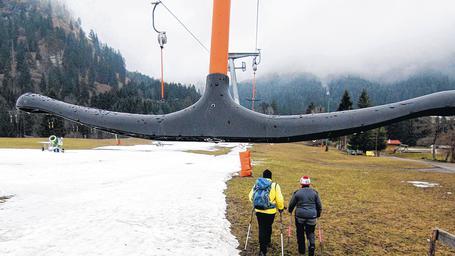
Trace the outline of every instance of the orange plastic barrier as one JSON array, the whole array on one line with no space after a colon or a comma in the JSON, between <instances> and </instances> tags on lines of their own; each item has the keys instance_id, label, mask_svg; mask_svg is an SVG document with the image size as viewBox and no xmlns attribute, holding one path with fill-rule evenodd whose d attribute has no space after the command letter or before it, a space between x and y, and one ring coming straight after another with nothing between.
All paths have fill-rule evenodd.
<instances>
[{"instance_id":1,"label":"orange plastic barrier","mask_svg":"<svg viewBox=\"0 0 455 256\"><path fill-rule=\"evenodd\" d=\"M240 157L241 167L240 176L243 177L248 177L252 176L251 156L251 155L250 151L246 150L248 151L238 153Z\"/></svg>"}]
</instances>

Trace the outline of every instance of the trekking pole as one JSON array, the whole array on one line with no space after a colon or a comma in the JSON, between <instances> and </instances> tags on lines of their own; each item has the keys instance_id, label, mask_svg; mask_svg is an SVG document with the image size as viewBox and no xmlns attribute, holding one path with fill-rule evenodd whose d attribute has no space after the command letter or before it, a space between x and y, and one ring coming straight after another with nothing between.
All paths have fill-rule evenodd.
<instances>
[{"instance_id":1,"label":"trekking pole","mask_svg":"<svg viewBox=\"0 0 455 256\"><path fill-rule=\"evenodd\" d=\"M292 230L292 215L291 213L290 220L287 232L288 239L287 240L287 246L289 246L291 236Z\"/></svg>"},{"instance_id":2,"label":"trekking pole","mask_svg":"<svg viewBox=\"0 0 455 256\"><path fill-rule=\"evenodd\" d=\"M254 210L254 206L252 209L249 223L248 228L246 239L244 250L248 249L247 248L249 237L251 229L252 222L253 218Z\"/></svg>"},{"instance_id":3,"label":"trekking pole","mask_svg":"<svg viewBox=\"0 0 455 256\"><path fill-rule=\"evenodd\" d=\"M323 232L322 227L319 223L318 228L318 235L319 239L320 255L322 256L323 254L323 247L324 243L323 242Z\"/></svg>"},{"instance_id":4,"label":"trekking pole","mask_svg":"<svg viewBox=\"0 0 455 256\"><path fill-rule=\"evenodd\" d=\"M281 235L280 233L281 241L281 256L284 256L284 248L283 233L283 226L282 215L282 211L280 211L280 231Z\"/></svg>"}]
</instances>

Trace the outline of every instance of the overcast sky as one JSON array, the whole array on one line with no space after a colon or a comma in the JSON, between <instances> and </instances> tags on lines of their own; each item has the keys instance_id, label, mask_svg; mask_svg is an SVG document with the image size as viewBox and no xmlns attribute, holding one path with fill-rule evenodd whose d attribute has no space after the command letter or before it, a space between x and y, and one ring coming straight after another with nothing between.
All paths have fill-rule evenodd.
<instances>
[{"instance_id":1,"label":"overcast sky","mask_svg":"<svg viewBox=\"0 0 455 256\"><path fill-rule=\"evenodd\" d=\"M352 73L375 78L383 77L400 78L426 67L442 69L455 68L455 0L260 0L259 48L263 49L263 60L259 68L259 75L274 73L311 72L324 79L328 74ZM94 29L102 41L121 51L126 60L127 68L132 71L136 70L155 77L159 77L159 47L151 23L151 1L143 0L114 1L109 0L64 0L77 18L81 17L84 30ZM166 31L169 36L165 51L166 80L171 81L202 84L208 72L209 56L187 33L163 7L157 9L157 27ZM254 51L255 37L256 0L232 0L230 51ZM210 46L212 0L162 0L200 39L206 46ZM251 60L248 60L248 72L238 74L239 80L251 79ZM450 59L453 66L447 65Z\"/></svg>"}]
</instances>

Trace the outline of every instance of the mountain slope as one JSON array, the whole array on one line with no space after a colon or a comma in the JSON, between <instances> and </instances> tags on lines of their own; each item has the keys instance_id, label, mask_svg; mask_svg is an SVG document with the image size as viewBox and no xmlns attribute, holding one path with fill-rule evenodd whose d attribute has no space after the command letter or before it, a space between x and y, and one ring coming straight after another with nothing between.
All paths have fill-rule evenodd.
<instances>
[{"instance_id":1,"label":"mountain slope","mask_svg":"<svg viewBox=\"0 0 455 256\"><path fill-rule=\"evenodd\" d=\"M435 72L422 72L414 75L405 80L387 84L371 81L357 76L349 75L337 77L329 81L325 87L318 78L310 74L275 75L262 77L257 82L257 98L266 103L276 102L278 111L278 114L299 114L304 113L312 101L316 106L321 106L325 112L329 99L330 109L332 111L337 109L343 94L345 90L348 90L355 107L362 90L366 89L373 105L380 105L395 102L420 96L440 91L455 89L455 80L444 74ZM239 87L239 93L241 100L241 104L249 108L251 107L251 102L246 101L251 97L251 83L242 83ZM327 96L327 90L330 90L330 97Z\"/></svg>"},{"instance_id":2,"label":"mountain slope","mask_svg":"<svg viewBox=\"0 0 455 256\"><path fill-rule=\"evenodd\" d=\"M120 52L101 42L94 31L90 31L87 36L81 26L81 19L74 20L67 9L57 2L45 0L5 0L0 2L0 136L46 136L52 133L60 135L93 136L89 129L51 117L31 116L15 111L14 106L18 96L26 92L38 92L71 103L113 110L137 113L165 113L175 111L190 105L198 99L199 95L194 86L187 87L181 84L166 84L166 101L159 101L160 93L160 85L159 81L137 73L130 73L126 70L124 59Z\"/></svg>"}]
</instances>

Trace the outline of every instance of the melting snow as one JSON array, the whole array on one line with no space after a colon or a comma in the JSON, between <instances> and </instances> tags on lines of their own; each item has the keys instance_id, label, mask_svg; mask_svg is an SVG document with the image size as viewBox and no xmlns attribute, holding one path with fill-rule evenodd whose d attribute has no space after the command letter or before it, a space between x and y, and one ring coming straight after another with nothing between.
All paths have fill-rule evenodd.
<instances>
[{"instance_id":1,"label":"melting snow","mask_svg":"<svg viewBox=\"0 0 455 256\"><path fill-rule=\"evenodd\" d=\"M0 197L6 197L7 195L5 191L3 191L0 187Z\"/></svg>"},{"instance_id":2,"label":"melting snow","mask_svg":"<svg viewBox=\"0 0 455 256\"><path fill-rule=\"evenodd\" d=\"M238 152L243 146L238 144L190 143L166 143L158 146L151 145L128 147L108 147L95 150L67 151L63 154L44 152L37 150L0 150L0 187L4 193L15 194L13 198L0 205L0 255L149 255L238 255L238 242L230 232L230 223L225 219L226 204L223 192L226 187L225 183L240 167ZM234 147L230 154L217 157L184 152L191 149L209 150L222 146Z\"/></svg>"},{"instance_id":3,"label":"melting snow","mask_svg":"<svg viewBox=\"0 0 455 256\"><path fill-rule=\"evenodd\" d=\"M424 188L431 188L439 186L439 184L438 183L434 183L421 181L408 181L408 183L409 183L415 186L415 187Z\"/></svg>"}]
</instances>

